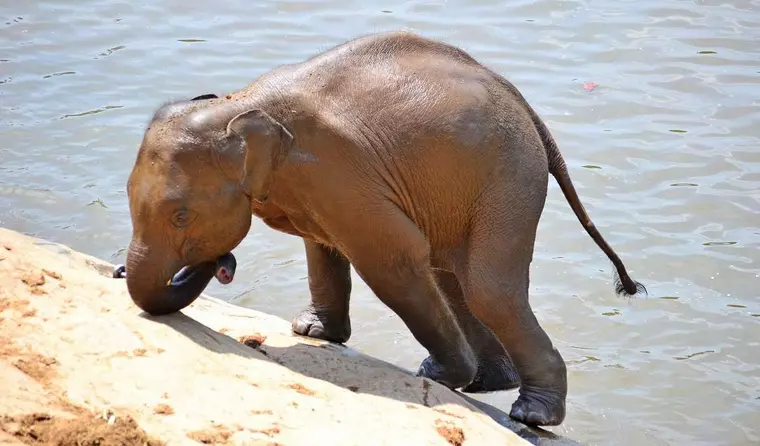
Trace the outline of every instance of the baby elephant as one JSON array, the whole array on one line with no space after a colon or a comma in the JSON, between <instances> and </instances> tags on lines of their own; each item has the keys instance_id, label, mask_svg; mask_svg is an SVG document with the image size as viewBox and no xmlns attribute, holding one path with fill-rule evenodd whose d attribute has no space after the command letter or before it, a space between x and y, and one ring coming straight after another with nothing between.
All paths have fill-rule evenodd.
<instances>
[{"instance_id":1,"label":"baby elephant","mask_svg":"<svg viewBox=\"0 0 760 446\"><path fill-rule=\"evenodd\" d=\"M231 281L235 262L230 253L248 233L253 213L272 228L304 239L311 303L293 322L294 333L344 343L350 338L351 264L378 298L396 313L429 353L417 374L470 393L520 388L510 416L529 425L558 425L564 420L567 383L565 363L532 312L528 298L529 274L537 228L545 203L550 172L582 225L615 266L616 292L630 296L646 290L629 276L622 262L600 234L582 206L563 159L547 127L514 86L458 48L404 31L359 37L300 63L276 68L243 89L221 97L210 94L161 106L146 129L127 187L133 231L125 268L116 273L125 277L132 300L145 312L156 315L179 311L195 300L215 274L223 283Z\"/></svg>"}]
</instances>

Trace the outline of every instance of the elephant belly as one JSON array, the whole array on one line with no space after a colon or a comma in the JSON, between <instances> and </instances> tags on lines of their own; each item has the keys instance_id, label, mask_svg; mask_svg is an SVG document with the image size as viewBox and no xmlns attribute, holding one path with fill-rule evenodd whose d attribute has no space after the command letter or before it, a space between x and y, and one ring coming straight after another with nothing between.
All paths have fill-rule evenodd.
<instances>
[{"instance_id":1,"label":"elephant belly","mask_svg":"<svg viewBox=\"0 0 760 446\"><path fill-rule=\"evenodd\" d=\"M283 217L265 218L262 219L265 224L271 228L281 232L301 237L305 236L294 227L291 221L287 217L281 216Z\"/></svg>"},{"instance_id":2,"label":"elephant belly","mask_svg":"<svg viewBox=\"0 0 760 446\"><path fill-rule=\"evenodd\" d=\"M292 235L317 243L328 246L332 246L328 241L321 231L305 231L300 229L287 217L279 217L275 218L264 218L263 220L266 225L275 230Z\"/></svg>"},{"instance_id":3,"label":"elephant belly","mask_svg":"<svg viewBox=\"0 0 760 446\"><path fill-rule=\"evenodd\" d=\"M302 238L311 241L322 244L329 245L326 235L320 230L303 218L297 218L293 219L279 208L272 205L264 205L260 204L253 207L253 214L261 219L269 227L275 230Z\"/></svg>"}]
</instances>

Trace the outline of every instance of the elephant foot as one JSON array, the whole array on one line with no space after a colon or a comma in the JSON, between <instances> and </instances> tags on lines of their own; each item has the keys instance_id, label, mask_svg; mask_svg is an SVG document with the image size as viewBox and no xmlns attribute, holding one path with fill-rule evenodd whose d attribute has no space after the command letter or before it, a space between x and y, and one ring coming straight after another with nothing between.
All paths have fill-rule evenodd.
<instances>
[{"instance_id":1,"label":"elephant foot","mask_svg":"<svg viewBox=\"0 0 760 446\"><path fill-rule=\"evenodd\" d=\"M563 422L566 414L565 399L557 395L550 391L545 391L529 389L523 387L517 400L513 404L509 416L529 426L557 426Z\"/></svg>"},{"instance_id":2,"label":"elephant foot","mask_svg":"<svg viewBox=\"0 0 760 446\"><path fill-rule=\"evenodd\" d=\"M481 393L511 390L519 387L520 383L519 375L509 357L503 355L495 357L487 357L479 361L477 373L475 377L471 383L460 390L466 393Z\"/></svg>"},{"instance_id":3,"label":"elephant foot","mask_svg":"<svg viewBox=\"0 0 760 446\"><path fill-rule=\"evenodd\" d=\"M350 319L347 315L336 316L328 312L316 310L313 306L310 306L300 313L292 322L292 331L297 334L336 343L346 343L350 337L351 333Z\"/></svg>"},{"instance_id":4,"label":"elephant foot","mask_svg":"<svg viewBox=\"0 0 760 446\"><path fill-rule=\"evenodd\" d=\"M474 372L474 368L466 367L446 367L436 360L429 356L421 363L417 372L416 376L424 377L437 382L451 389L459 388L467 385L473 380Z\"/></svg>"}]
</instances>

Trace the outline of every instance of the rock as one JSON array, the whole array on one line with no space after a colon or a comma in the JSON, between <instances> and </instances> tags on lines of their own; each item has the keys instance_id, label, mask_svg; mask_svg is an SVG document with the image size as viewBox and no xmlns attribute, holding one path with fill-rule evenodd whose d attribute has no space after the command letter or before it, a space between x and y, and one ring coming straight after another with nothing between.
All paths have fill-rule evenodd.
<instances>
[{"instance_id":1,"label":"rock","mask_svg":"<svg viewBox=\"0 0 760 446\"><path fill-rule=\"evenodd\" d=\"M229 304L205 295L180 313L159 317L147 316L130 301L124 280L111 278L113 265L67 248L0 228L0 415L0 444L118 445L126 444L153 445L302 445L306 444L353 445L522 445L572 442L509 420L505 413L399 368L344 346L293 335L287 320Z\"/></svg>"}]
</instances>

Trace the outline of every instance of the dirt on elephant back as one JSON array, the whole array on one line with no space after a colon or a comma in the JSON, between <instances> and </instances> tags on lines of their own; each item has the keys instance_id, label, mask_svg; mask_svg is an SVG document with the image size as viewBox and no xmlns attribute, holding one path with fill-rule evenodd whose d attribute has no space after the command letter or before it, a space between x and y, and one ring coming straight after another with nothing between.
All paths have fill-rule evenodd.
<instances>
[{"instance_id":1,"label":"dirt on elephant back","mask_svg":"<svg viewBox=\"0 0 760 446\"><path fill-rule=\"evenodd\" d=\"M164 446L164 442L152 438L145 433L131 417L126 417L107 419L101 416L86 412L74 418L65 418L55 417L45 413L36 413L13 417L7 416L0 417L0 430L12 436L24 444L34 445L79 446L121 446L125 445L146 446Z\"/></svg>"}]
</instances>

